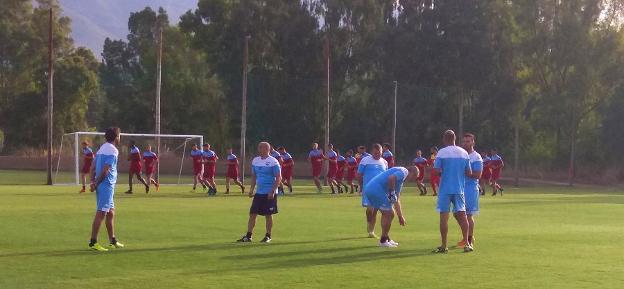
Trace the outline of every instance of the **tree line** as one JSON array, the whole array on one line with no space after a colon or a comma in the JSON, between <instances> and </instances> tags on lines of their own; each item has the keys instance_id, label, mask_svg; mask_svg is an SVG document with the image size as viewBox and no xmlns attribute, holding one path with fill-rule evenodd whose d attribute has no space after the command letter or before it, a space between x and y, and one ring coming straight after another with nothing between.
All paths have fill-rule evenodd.
<instances>
[{"instance_id":1,"label":"tree line","mask_svg":"<svg viewBox=\"0 0 624 289\"><path fill-rule=\"evenodd\" d=\"M538 167L555 170L583 167L617 167L624 158L620 148L624 142L624 77L624 32L622 28L624 0L529 0L386 0L202 0L173 24L164 9L146 8L129 15L127 39L105 39L100 61L87 49L75 46L70 36L70 19L61 16L57 0L39 0L34 7L31 0L7 0L0 10L0 123L5 153L24 147L42 147L45 143L47 7L55 7L55 134L79 130L97 130L113 124L132 132L153 132L158 31L163 30L162 132L203 134L215 147L239 146L244 38L249 35L248 141L267 139L300 154L307 152L309 142L324 140L327 60L329 56L331 107L331 142L342 148L390 140L393 111L394 81L398 82L397 105L398 109L396 149L400 158L411 158L416 148L426 149L440 143L440 133L446 128L474 132L482 148L498 148L510 161L517 147L521 168Z\"/></svg>"}]
</instances>

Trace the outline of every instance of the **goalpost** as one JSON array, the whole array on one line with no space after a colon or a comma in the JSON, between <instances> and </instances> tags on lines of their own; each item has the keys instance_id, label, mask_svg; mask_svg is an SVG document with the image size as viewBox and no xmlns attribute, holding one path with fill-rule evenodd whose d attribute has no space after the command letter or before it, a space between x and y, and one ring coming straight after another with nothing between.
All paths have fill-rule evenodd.
<instances>
[{"instance_id":1,"label":"goalpost","mask_svg":"<svg viewBox=\"0 0 624 289\"><path fill-rule=\"evenodd\" d=\"M185 162L185 158L189 157L189 151L193 144L203 145L203 135L155 134L131 133L121 133L121 141L119 146L118 177L118 183L124 183L128 170L128 144L130 140L134 140L142 155L148 145L152 145L152 151L157 153L159 160L153 177L163 184L181 184L183 176L188 181L192 180L193 175L191 162ZM94 154L105 141L103 132L74 132L63 134L56 155L56 167L54 178L54 184L73 184L77 185L81 183L81 175L80 171L83 163L82 142L87 141ZM160 151L158 151L157 143L160 143Z\"/></svg>"}]
</instances>

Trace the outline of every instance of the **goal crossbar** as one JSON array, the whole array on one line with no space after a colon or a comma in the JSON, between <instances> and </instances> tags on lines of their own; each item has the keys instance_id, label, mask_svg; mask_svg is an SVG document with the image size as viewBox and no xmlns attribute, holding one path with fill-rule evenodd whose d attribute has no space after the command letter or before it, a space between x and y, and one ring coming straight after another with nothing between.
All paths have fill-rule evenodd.
<instances>
[{"instance_id":1,"label":"goal crossbar","mask_svg":"<svg viewBox=\"0 0 624 289\"><path fill-rule=\"evenodd\" d=\"M80 146L80 140L79 142L81 136L103 136L106 134L102 132L73 132L64 134L63 133L59 150L59 156L57 164L55 179L59 169L61 156L60 155L63 148L63 139L66 137L71 138L73 135L73 142L75 174L75 184L80 184L80 179L79 168L80 156L79 158L80 152L79 148ZM124 137L143 137L164 138L193 139L199 139L200 145L204 143L204 139L203 135L195 135L165 134L134 133L120 133L120 136ZM184 150L186 150L186 142L184 142ZM180 165L180 174L182 170L182 163ZM183 163L184 157L184 153L182 157L182 161ZM160 154L159 150L156 154ZM157 150L161 149L157 147ZM179 176L178 181L179 183Z\"/></svg>"}]
</instances>

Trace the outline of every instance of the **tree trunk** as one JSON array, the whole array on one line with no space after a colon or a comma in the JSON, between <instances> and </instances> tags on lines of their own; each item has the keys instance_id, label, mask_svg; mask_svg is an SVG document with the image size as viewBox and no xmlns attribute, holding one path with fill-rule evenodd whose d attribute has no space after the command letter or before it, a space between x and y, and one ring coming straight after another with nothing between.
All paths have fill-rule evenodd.
<instances>
[{"instance_id":1,"label":"tree trunk","mask_svg":"<svg viewBox=\"0 0 624 289\"><path fill-rule=\"evenodd\" d=\"M516 122L514 130L514 172L515 186L519 188L519 128L520 122L519 118Z\"/></svg>"},{"instance_id":2,"label":"tree trunk","mask_svg":"<svg viewBox=\"0 0 624 289\"><path fill-rule=\"evenodd\" d=\"M568 178L568 185L570 186L574 186L575 170L575 154L576 146L577 134L578 126L579 125L575 124L573 126L573 130L571 134L570 153L569 159Z\"/></svg>"}]
</instances>

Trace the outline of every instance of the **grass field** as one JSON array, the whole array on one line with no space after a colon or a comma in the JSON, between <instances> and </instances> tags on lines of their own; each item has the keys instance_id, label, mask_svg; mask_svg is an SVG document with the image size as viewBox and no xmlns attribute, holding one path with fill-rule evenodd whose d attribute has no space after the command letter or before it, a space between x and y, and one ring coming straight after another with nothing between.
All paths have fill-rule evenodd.
<instances>
[{"instance_id":1,"label":"grass field","mask_svg":"<svg viewBox=\"0 0 624 289\"><path fill-rule=\"evenodd\" d=\"M77 195L77 187L28 185L24 186L0 185L0 288L409 288L622 288L624 281L624 248L616 242L624 239L624 193L620 191L556 188L507 189L505 197L486 197L481 200L482 212L477 221L476 251L468 255L455 248L446 256L429 253L439 242L433 197L419 197L411 186L402 197L408 224L405 228L394 226L391 236L401 244L399 248L378 248L375 240L366 238L363 210L359 205L359 197L318 195L302 183L296 189L299 195L280 197L272 244L237 244L233 242L244 233L250 199L239 195L209 197L189 191L189 187L169 186L154 194L117 195L117 236L127 247L102 254L86 250L95 203L93 194ZM257 242L264 233L264 220L259 219L255 237ZM453 242L459 238L458 226L453 223L450 229ZM104 229L99 238L105 243L106 237ZM119 185L118 192L127 188Z\"/></svg>"}]
</instances>

